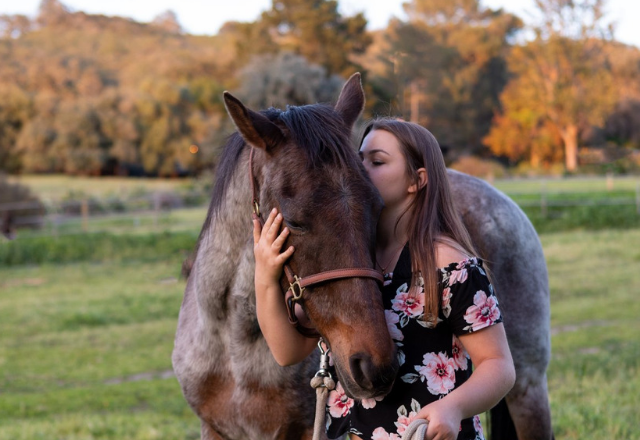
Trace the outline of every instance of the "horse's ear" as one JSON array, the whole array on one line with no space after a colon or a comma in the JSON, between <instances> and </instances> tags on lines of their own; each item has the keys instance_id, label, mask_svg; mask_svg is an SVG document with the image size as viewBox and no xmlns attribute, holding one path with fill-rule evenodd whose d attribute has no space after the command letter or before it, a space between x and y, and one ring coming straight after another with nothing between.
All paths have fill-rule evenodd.
<instances>
[{"instance_id":1,"label":"horse's ear","mask_svg":"<svg viewBox=\"0 0 640 440\"><path fill-rule=\"evenodd\" d=\"M364 109L365 100L364 91L361 82L361 77L360 73L354 73L347 81L343 87L337 102L335 106L335 110L340 113L345 123L351 128L354 124Z\"/></svg>"},{"instance_id":2,"label":"horse's ear","mask_svg":"<svg viewBox=\"0 0 640 440\"><path fill-rule=\"evenodd\" d=\"M283 132L265 116L259 113L246 108L242 102L227 91L226 90L223 94L226 109L244 140L250 145L257 148L268 150L283 141L285 137Z\"/></svg>"}]
</instances>

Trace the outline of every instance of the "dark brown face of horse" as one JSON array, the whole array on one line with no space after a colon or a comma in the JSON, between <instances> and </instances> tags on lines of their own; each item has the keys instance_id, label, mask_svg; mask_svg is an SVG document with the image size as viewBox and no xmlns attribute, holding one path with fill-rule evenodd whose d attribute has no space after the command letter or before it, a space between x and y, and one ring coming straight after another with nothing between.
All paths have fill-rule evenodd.
<instances>
[{"instance_id":1,"label":"dark brown face of horse","mask_svg":"<svg viewBox=\"0 0 640 440\"><path fill-rule=\"evenodd\" d=\"M238 101L226 94L227 107L246 142L257 148L256 163L262 209L267 210L276 207L280 210L291 233L287 245L294 245L296 250L289 264L298 276L303 277L330 270L348 268L373 268L376 224L382 205L380 196L370 181L350 145L348 136L353 123L361 112L364 99L359 77L354 76L347 82L334 109L309 107L300 109L296 121L291 122L289 113L281 115L274 121L248 110ZM398 366L394 344L389 335L383 309L379 284L371 278L350 278L331 281L308 287L303 296L302 306L317 329L330 345L339 378L348 394L357 398L369 398L386 394L392 386ZM310 145L302 145L306 135L309 143L322 146L310 152ZM313 128L320 118L324 126ZM289 288L285 281L282 288Z\"/></svg>"}]
</instances>

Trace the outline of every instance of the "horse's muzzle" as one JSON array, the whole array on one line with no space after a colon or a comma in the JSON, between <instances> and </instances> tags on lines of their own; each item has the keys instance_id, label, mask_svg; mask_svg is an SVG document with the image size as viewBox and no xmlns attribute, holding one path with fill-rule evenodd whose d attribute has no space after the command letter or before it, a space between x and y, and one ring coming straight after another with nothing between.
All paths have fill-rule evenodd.
<instances>
[{"instance_id":1,"label":"horse's muzzle","mask_svg":"<svg viewBox=\"0 0 640 440\"><path fill-rule=\"evenodd\" d=\"M392 388L399 365L397 358L394 354L392 362L379 365L375 364L370 355L363 353L358 353L351 356L349 360L349 366L351 371L351 375L357 387L361 389L363 394L369 394L368 398L383 396L387 394Z\"/></svg>"}]
</instances>

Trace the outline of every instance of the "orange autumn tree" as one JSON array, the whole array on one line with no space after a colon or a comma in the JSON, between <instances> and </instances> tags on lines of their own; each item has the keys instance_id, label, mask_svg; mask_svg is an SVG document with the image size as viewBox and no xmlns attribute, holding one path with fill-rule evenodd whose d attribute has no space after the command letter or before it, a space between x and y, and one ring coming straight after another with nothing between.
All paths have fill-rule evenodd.
<instances>
[{"instance_id":1,"label":"orange autumn tree","mask_svg":"<svg viewBox=\"0 0 640 440\"><path fill-rule=\"evenodd\" d=\"M557 161L562 157L567 171L574 172L578 165L578 147L581 132L591 126L602 126L605 118L615 103L614 81L607 53L604 49L612 29L603 27L605 0L536 0L536 5L543 22L534 29L535 39L525 44L514 46L508 58L509 69L513 77L501 95L502 110L494 117L494 125L483 141L495 154L506 156L513 162L527 160L534 166L539 166L542 162Z\"/></svg>"}]
</instances>

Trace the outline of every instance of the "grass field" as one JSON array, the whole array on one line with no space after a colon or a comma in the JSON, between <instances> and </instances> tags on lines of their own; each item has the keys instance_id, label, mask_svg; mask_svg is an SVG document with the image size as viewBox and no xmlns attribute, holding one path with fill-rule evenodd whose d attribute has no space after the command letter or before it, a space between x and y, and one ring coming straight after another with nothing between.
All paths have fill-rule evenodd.
<instances>
[{"instance_id":1,"label":"grass field","mask_svg":"<svg viewBox=\"0 0 640 440\"><path fill-rule=\"evenodd\" d=\"M0 266L0 440L62 439L67 440L104 439L199 439L199 423L184 401L176 381L171 374L170 355L184 281L178 278L183 254L167 246L139 258L133 252L123 259L105 257L99 261L62 264ZM640 228L625 231L573 232L541 235L548 262L552 292L553 355L549 371L549 386L555 431L557 440L592 439L640 439L638 396L640 392L640 307Z\"/></svg>"},{"instance_id":2,"label":"grass field","mask_svg":"<svg viewBox=\"0 0 640 440\"><path fill-rule=\"evenodd\" d=\"M28 175L24 176L9 176L10 182L18 182L31 188L33 192L47 201L60 200L69 194L74 192L96 197L103 198L113 195L121 197L139 193L147 193L155 191L180 191L200 185L212 180L211 175L204 175L197 179L165 179L143 178L98 177L77 177L61 175ZM612 190L634 193L640 183L640 176L615 176L608 182L606 177L531 178L525 179L497 179L491 182L497 188L510 195L538 194L542 192L557 193L606 193ZM612 188L607 187L611 184Z\"/></svg>"},{"instance_id":3,"label":"grass field","mask_svg":"<svg viewBox=\"0 0 640 440\"><path fill-rule=\"evenodd\" d=\"M28 187L46 202L62 200L72 194L80 194L100 198L104 198L116 195L121 198L138 194L144 194L156 191L181 191L193 185L193 179L128 178L120 177L90 177L58 175L27 175L23 176L8 176L11 183L19 183Z\"/></svg>"}]
</instances>

